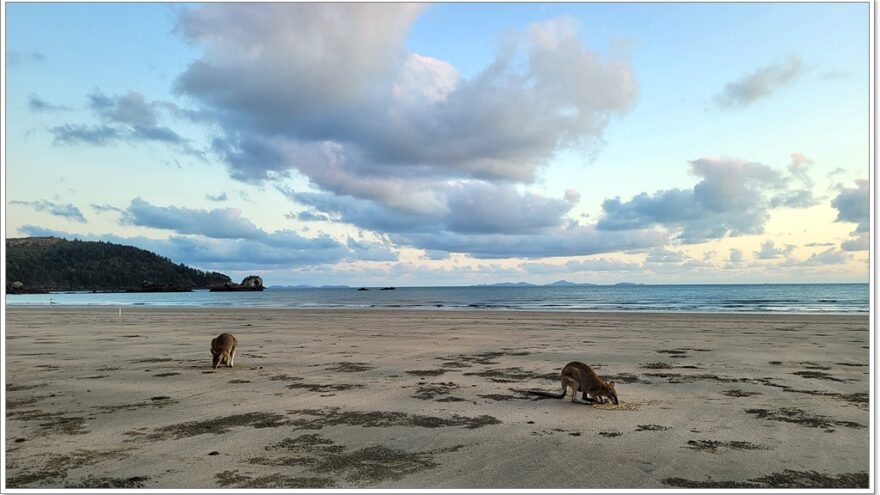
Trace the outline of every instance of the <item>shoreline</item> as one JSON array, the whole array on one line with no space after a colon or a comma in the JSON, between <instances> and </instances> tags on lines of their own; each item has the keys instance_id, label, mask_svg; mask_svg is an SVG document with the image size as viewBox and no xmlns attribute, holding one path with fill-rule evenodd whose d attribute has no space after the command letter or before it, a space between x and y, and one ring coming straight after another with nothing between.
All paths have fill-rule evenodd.
<instances>
[{"instance_id":1,"label":"shoreline","mask_svg":"<svg viewBox=\"0 0 880 495\"><path fill-rule=\"evenodd\" d=\"M444 314L452 312L473 313L496 313L579 314L615 315L624 314L655 315L745 315L816 316L866 316L870 314L870 309L850 312L817 311L704 311L669 309L671 310L640 310L546 309L505 308L427 307L396 307L392 306L372 307L332 306L246 306L220 305L215 306L197 305L167 305L147 303L117 304L105 304L101 303L89 304L12 304L4 304L6 310L13 309L54 309L95 310L111 308L174 310L190 310L269 311L356 311L371 312L375 311L404 312L435 312Z\"/></svg>"},{"instance_id":2,"label":"shoreline","mask_svg":"<svg viewBox=\"0 0 880 495\"><path fill-rule=\"evenodd\" d=\"M6 307L7 483L9 488L576 488L866 488L869 469L869 319L867 314L832 315L444 310L134 307L119 317L115 307ZM568 361L585 361L604 379L615 381L621 404L586 406L528 395L527 390L558 390L558 371ZM237 336L240 348L233 368L210 368L209 340L224 330Z\"/></svg>"}]
</instances>

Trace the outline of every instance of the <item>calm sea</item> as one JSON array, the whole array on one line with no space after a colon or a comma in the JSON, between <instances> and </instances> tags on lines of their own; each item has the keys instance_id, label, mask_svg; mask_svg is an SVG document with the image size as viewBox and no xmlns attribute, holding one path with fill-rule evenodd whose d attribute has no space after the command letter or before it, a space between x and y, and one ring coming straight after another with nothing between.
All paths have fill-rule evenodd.
<instances>
[{"instance_id":1,"label":"calm sea","mask_svg":"<svg viewBox=\"0 0 880 495\"><path fill-rule=\"evenodd\" d=\"M179 307L335 308L391 308L447 310L494 310L568 311L719 312L864 313L869 311L869 284L799 284L765 285L647 285L625 286L523 287L402 287L395 290L319 289L268 289L262 292L222 292L196 291L188 293L57 293L41 295L6 295L6 305L168 306Z\"/></svg>"}]
</instances>

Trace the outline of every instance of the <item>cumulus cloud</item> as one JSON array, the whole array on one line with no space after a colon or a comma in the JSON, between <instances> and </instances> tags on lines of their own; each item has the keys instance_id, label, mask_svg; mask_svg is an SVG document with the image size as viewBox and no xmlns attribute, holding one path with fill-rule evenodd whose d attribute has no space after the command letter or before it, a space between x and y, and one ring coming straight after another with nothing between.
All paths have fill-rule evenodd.
<instances>
[{"instance_id":1,"label":"cumulus cloud","mask_svg":"<svg viewBox=\"0 0 880 495\"><path fill-rule=\"evenodd\" d=\"M796 246L789 244L782 248L776 248L774 240L768 240L763 242L759 251L753 252L755 259L775 259L788 257Z\"/></svg>"},{"instance_id":2,"label":"cumulus cloud","mask_svg":"<svg viewBox=\"0 0 880 495\"><path fill-rule=\"evenodd\" d=\"M211 149L226 164L232 177L249 183L271 180L292 199L312 208L300 214L304 221L331 218L372 230L410 236L434 230L464 246L459 236L544 235L565 225L564 217L581 198L577 190L569 190L559 199L520 190L516 184L529 183L558 151L574 147L588 149L599 141L610 119L629 110L637 94L633 73L625 60L604 57L585 48L579 41L577 24L566 18L537 23L502 47L493 61L473 77L462 77L450 63L405 50L405 37L422 6L402 4L212 4L182 11L177 30L187 41L202 48L203 54L176 79L176 91L198 105L194 113L220 127ZM282 184L291 174L302 174L318 192L292 193Z\"/></svg>"},{"instance_id":3,"label":"cumulus cloud","mask_svg":"<svg viewBox=\"0 0 880 495\"><path fill-rule=\"evenodd\" d=\"M797 175L787 175L767 165L741 159L704 157L690 162L692 174L702 179L691 189L676 188L658 191L652 194L640 193L626 202L618 198L606 199L602 204L603 214L597 225L600 230L613 231L664 226L674 231L678 239L686 243L696 243L724 237L762 233L769 216L769 209L783 206L797 208L812 206L817 203L809 189L790 189ZM805 172L800 168L798 174Z\"/></svg>"},{"instance_id":4,"label":"cumulus cloud","mask_svg":"<svg viewBox=\"0 0 880 495\"><path fill-rule=\"evenodd\" d=\"M46 112L48 113L66 111L70 110L68 106L52 104L35 94L30 94L28 97L28 108L34 112Z\"/></svg>"},{"instance_id":5,"label":"cumulus cloud","mask_svg":"<svg viewBox=\"0 0 880 495\"><path fill-rule=\"evenodd\" d=\"M220 202L227 201L228 197L226 193L225 192L221 192L221 193L215 195L207 194L205 195L207 199L211 201Z\"/></svg>"},{"instance_id":6,"label":"cumulus cloud","mask_svg":"<svg viewBox=\"0 0 880 495\"><path fill-rule=\"evenodd\" d=\"M703 179L691 189L674 189L659 191L652 195L642 193L625 202L618 198L605 200L602 205L603 214L598 223L598 229L612 231L642 228L658 225L663 225L679 230L678 238L687 243L693 243L721 237L761 233L765 222L769 219L767 193L785 187L780 173L763 164L737 159L703 158L690 162L693 174Z\"/></svg>"},{"instance_id":7,"label":"cumulus cloud","mask_svg":"<svg viewBox=\"0 0 880 495\"><path fill-rule=\"evenodd\" d=\"M869 231L869 210L870 206L868 181L864 179L857 179L855 188L841 188L840 192L832 201L831 206L838 210L837 222L844 222L857 223L856 232L865 232Z\"/></svg>"},{"instance_id":8,"label":"cumulus cloud","mask_svg":"<svg viewBox=\"0 0 880 495\"><path fill-rule=\"evenodd\" d=\"M740 107L745 107L760 99L767 97L779 89L791 85L803 74L802 62L798 56L793 55L782 61L776 62L760 68L749 74L737 80L727 83L721 93L716 96L716 101L721 108Z\"/></svg>"},{"instance_id":9,"label":"cumulus cloud","mask_svg":"<svg viewBox=\"0 0 880 495\"><path fill-rule=\"evenodd\" d=\"M19 205L28 207L36 211L46 212L52 215L81 223L85 223L86 219L78 208L72 204L61 204L52 202L45 200L38 200L36 201L11 201L10 204L15 205Z\"/></svg>"},{"instance_id":10,"label":"cumulus cloud","mask_svg":"<svg viewBox=\"0 0 880 495\"><path fill-rule=\"evenodd\" d=\"M846 251L861 251L870 249L870 193L868 180L857 179L855 188L847 188L841 187L837 196L833 199L831 205L839 211L835 222L857 223L857 227L851 234L850 239L842 243L841 247Z\"/></svg>"},{"instance_id":11,"label":"cumulus cloud","mask_svg":"<svg viewBox=\"0 0 880 495\"><path fill-rule=\"evenodd\" d=\"M569 23L551 21L540 26L543 36L523 36L519 46L506 48L484 71L469 79L461 78L448 63L405 51L403 38L421 7L402 4L270 4L258 5L216 4L182 12L178 29L187 40L205 49L205 56L191 65L177 80L177 89L204 105L202 111L215 117L226 134L217 146L235 177L244 180L259 180L296 169L325 189L382 201L359 187L345 188L362 177L436 176L531 181L535 172L561 146L591 142L600 136L610 117L628 109L635 99L635 81L629 68L623 61L605 60L582 46ZM525 66L513 62L519 54L526 58ZM332 165L332 177L317 173Z\"/></svg>"}]
</instances>

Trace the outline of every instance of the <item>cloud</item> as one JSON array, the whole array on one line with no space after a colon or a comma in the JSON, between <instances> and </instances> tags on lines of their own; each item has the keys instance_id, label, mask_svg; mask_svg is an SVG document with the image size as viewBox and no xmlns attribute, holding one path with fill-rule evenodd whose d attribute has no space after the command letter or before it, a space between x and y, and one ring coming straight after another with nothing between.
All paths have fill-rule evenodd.
<instances>
[{"instance_id":1,"label":"cloud","mask_svg":"<svg viewBox=\"0 0 880 495\"><path fill-rule=\"evenodd\" d=\"M845 251L866 251L870 249L870 236L868 232L862 232L860 233L854 233L849 240L845 241L841 244L841 248Z\"/></svg>"},{"instance_id":2,"label":"cloud","mask_svg":"<svg viewBox=\"0 0 880 495\"><path fill-rule=\"evenodd\" d=\"M795 82L803 73L802 62L798 56L792 55L785 60L773 63L760 68L738 80L727 83L721 93L716 96L716 101L721 108L745 107L760 99L767 97L782 87L788 86Z\"/></svg>"},{"instance_id":3,"label":"cloud","mask_svg":"<svg viewBox=\"0 0 880 495\"><path fill-rule=\"evenodd\" d=\"M155 206L139 197L132 200L124 216L124 222L128 224L166 230L172 230L180 234L196 234L218 239L230 239L239 238L252 239L266 236L266 232L260 229L249 220L241 216L241 211L233 208L207 210L183 208L174 206L166 207Z\"/></svg>"},{"instance_id":4,"label":"cloud","mask_svg":"<svg viewBox=\"0 0 880 495\"><path fill-rule=\"evenodd\" d=\"M763 242L759 251L753 252L755 259L775 259L789 257L795 247L796 246L790 244L785 246L785 248L776 248L774 240L768 240Z\"/></svg>"},{"instance_id":5,"label":"cloud","mask_svg":"<svg viewBox=\"0 0 880 495\"><path fill-rule=\"evenodd\" d=\"M410 234L436 228L451 235L540 234L563 226L564 217L581 196L571 189L561 200L523 191L516 185L534 182L537 172L563 148L591 149L598 143L610 119L626 112L635 102L637 91L633 73L624 60L603 57L583 47L576 25L570 18L537 23L501 47L493 61L473 77L462 77L450 63L405 50L405 37L422 6L401 4L211 4L181 12L177 31L204 53L176 79L176 91L198 104L194 112L221 129L211 149L226 164L233 179L249 182L273 181L284 192L284 179L296 173L306 177L316 192L291 198L312 207L303 219L316 219L323 214L372 230Z\"/></svg>"},{"instance_id":6,"label":"cloud","mask_svg":"<svg viewBox=\"0 0 880 495\"><path fill-rule=\"evenodd\" d=\"M735 248L731 248L729 252L729 257L727 261L734 264L741 263L744 261L743 252L740 250Z\"/></svg>"},{"instance_id":7,"label":"cloud","mask_svg":"<svg viewBox=\"0 0 880 495\"><path fill-rule=\"evenodd\" d=\"M18 229L22 234L30 236L49 236L90 241L103 241L139 247L169 258L175 262L206 269L220 270L225 272L256 269L290 269L290 267L304 267L338 262L348 259L352 253L339 243L312 243L302 239L295 243L277 244L266 244L245 239L212 239L199 236L179 236L173 235L165 239L155 239L142 236L124 237L112 234L78 234L30 225L24 225Z\"/></svg>"},{"instance_id":8,"label":"cloud","mask_svg":"<svg viewBox=\"0 0 880 495\"><path fill-rule=\"evenodd\" d=\"M181 136L177 132L159 123L163 112L172 111L175 106L164 102L147 100L142 94L132 91L120 96L108 96L97 90L87 96L88 105L101 124L75 124L69 123L59 126L49 127L49 131L54 137L54 145L75 145L84 144L96 146L108 146L119 142L136 143L154 142L170 146L177 152L189 155L201 160L205 160L205 153L193 147L189 140ZM31 104L41 105L32 100Z\"/></svg>"},{"instance_id":9,"label":"cloud","mask_svg":"<svg viewBox=\"0 0 880 495\"><path fill-rule=\"evenodd\" d=\"M7 64L16 66L34 63L42 63L46 61L46 57L41 53L37 51L23 51L11 50L6 53L6 60Z\"/></svg>"},{"instance_id":10,"label":"cloud","mask_svg":"<svg viewBox=\"0 0 880 495\"><path fill-rule=\"evenodd\" d=\"M86 125L64 124L65 125L51 127L49 130L54 137L54 144L59 145L70 145L84 143L100 146L111 144L123 137L116 128L102 125L98 126Z\"/></svg>"},{"instance_id":11,"label":"cloud","mask_svg":"<svg viewBox=\"0 0 880 495\"><path fill-rule=\"evenodd\" d=\"M98 213L106 213L110 212L117 213L124 213L125 210L108 204L99 205L97 204L91 204L90 207Z\"/></svg>"},{"instance_id":12,"label":"cloud","mask_svg":"<svg viewBox=\"0 0 880 495\"><path fill-rule=\"evenodd\" d=\"M814 166L814 161L808 158L802 153L797 152L791 154L791 162L788 167L789 172L800 181L802 182L805 187L810 188L813 186L813 182L807 173L810 167Z\"/></svg>"},{"instance_id":13,"label":"cloud","mask_svg":"<svg viewBox=\"0 0 880 495\"><path fill-rule=\"evenodd\" d=\"M812 255L807 259L799 263L800 266L810 266L835 265L847 263L851 258L851 256L841 251L837 251L833 248L829 248L828 250L818 253Z\"/></svg>"},{"instance_id":14,"label":"cloud","mask_svg":"<svg viewBox=\"0 0 880 495\"><path fill-rule=\"evenodd\" d=\"M649 247L659 245L668 241L668 237L665 233L654 230L644 230L621 232L601 232L590 226L561 227L558 231L545 233L513 235L497 234L467 235L448 232L389 234L389 238L397 244L416 247L421 249L445 251L455 253L466 253L479 259L565 257L596 254Z\"/></svg>"},{"instance_id":15,"label":"cloud","mask_svg":"<svg viewBox=\"0 0 880 495\"><path fill-rule=\"evenodd\" d=\"M50 113L55 112L69 111L71 108L63 105L56 105L48 102L35 94L30 94L28 97L28 106L31 111L36 112L46 112Z\"/></svg>"},{"instance_id":16,"label":"cloud","mask_svg":"<svg viewBox=\"0 0 880 495\"><path fill-rule=\"evenodd\" d=\"M227 201L228 197L226 193L225 192L221 192L221 193L215 195L207 194L205 195L206 199L210 200L211 201L220 202Z\"/></svg>"},{"instance_id":17,"label":"cloud","mask_svg":"<svg viewBox=\"0 0 880 495\"><path fill-rule=\"evenodd\" d=\"M85 224L86 220L81 211L75 206L71 204L60 204L44 200L38 200L36 201L11 201L10 204L15 205L27 206L34 210L42 212L46 212L52 215Z\"/></svg>"},{"instance_id":18,"label":"cloud","mask_svg":"<svg viewBox=\"0 0 880 495\"><path fill-rule=\"evenodd\" d=\"M870 205L868 180L863 179L857 179L855 188L841 188L840 192L831 202L832 207L838 210L838 215L835 222L850 222L858 224L855 232L868 232L870 227L869 212Z\"/></svg>"},{"instance_id":19,"label":"cloud","mask_svg":"<svg viewBox=\"0 0 880 495\"><path fill-rule=\"evenodd\" d=\"M666 242L668 235L651 229L637 229L631 232L599 233L595 228L564 221L563 216L572 206L571 200L548 198L536 194L520 193L512 186L495 186L480 182L464 184L457 183L433 192L444 198L442 210L425 212L406 212L393 209L371 201L348 197L341 197L328 193L300 192L279 188L286 196L314 210L300 215L304 219L329 220L351 224L371 231L387 233L396 244L427 250L470 254L479 258L566 256L582 255L655 246Z\"/></svg>"},{"instance_id":20,"label":"cloud","mask_svg":"<svg viewBox=\"0 0 880 495\"><path fill-rule=\"evenodd\" d=\"M351 239L344 245L325 234L310 238L306 238L291 230L265 231L243 216L240 210L232 208L206 210L171 206L165 207L153 205L141 198L135 198L123 214L123 223L156 229L173 231L176 244L179 248L189 247L206 252L198 257L193 254L184 255L199 261L216 263L244 260L249 244L260 259L260 263L280 263L286 256L280 251L289 250L297 254L292 259L314 262L335 262L343 260L384 261L397 260L397 255L389 245ZM314 258L308 258L309 249L317 252Z\"/></svg>"},{"instance_id":21,"label":"cloud","mask_svg":"<svg viewBox=\"0 0 880 495\"><path fill-rule=\"evenodd\" d=\"M645 259L646 263L679 263L684 261L688 258L682 253L668 250L663 247L658 247L649 251L648 255Z\"/></svg>"},{"instance_id":22,"label":"cloud","mask_svg":"<svg viewBox=\"0 0 880 495\"><path fill-rule=\"evenodd\" d=\"M767 194L784 188L784 182L780 173L763 164L736 159L701 158L690 162L693 175L703 178L691 189L674 189L659 191L652 195L642 193L625 202L618 198L605 200L602 205L603 214L597 225L600 230L613 231L643 228L663 225L678 231L677 238L689 244L722 237L761 233L769 216Z\"/></svg>"},{"instance_id":23,"label":"cloud","mask_svg":"<svg viewBox=\"0 0 880 495\"><path fill-rule=\"evenodd\" d=\"M763 233L770 209L780 207L803 208L815 205L817 202L809 189L791 189L792 183L806 176L802 164L788 175L766 165L741 159L704 157L690 162L692 174L702 179L691 189L676 188L657 191L653 194L641 193L626 201L616 198L606 199L602 204L603 213L596 224L600 230L613 231L663 226L673 231L676 238L686 243L697 243L719 238Z\"/></svg>"},{"instance_id":24,"label":"cloud","mask_svg":"<svg viewBox=\"0 0 880 495\"><path fill-rule=\"evenodd\" d=\"M637 271L642 268L640 264L632 262L602 258L581 261L567 261L564 265L567 270L576 271L604 272L613 271Z\"/></svg>"},{"instance_id":25,"label":"cloud","mask_svg":"<svg viewBox=\"0 0 880 495\"><path fill-rule=\"evenodd\" d=\"M868 181L864 179L857 179L855 188L848 188L840 187L839 193L831 202L832 207L838 210L838 215L835 221L857 223L857 227L850 235L850 239L841 243L841 248L846 251L861 251L870 249L870 194Z\"/></svg>"}]
</instances>

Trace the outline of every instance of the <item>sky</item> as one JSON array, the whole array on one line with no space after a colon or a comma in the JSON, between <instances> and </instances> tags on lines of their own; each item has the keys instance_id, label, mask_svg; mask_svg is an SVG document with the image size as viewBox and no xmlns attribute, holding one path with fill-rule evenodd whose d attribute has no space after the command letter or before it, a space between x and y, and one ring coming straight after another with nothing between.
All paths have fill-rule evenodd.
<instances>
[{"instance_id":1,"label":"sky","mask_svg":"<svg viewBox=\"0 0 880 495\"><path fill-rule=\"evenodd\" d=\"M315 4L5 3L5 237L47 236L128 244L153 251L180 263L233 276L261 275L267 285L463 285L500 282L782 283L869 282L869 233L869 3Z\"/></svg>"}]
</instances>

